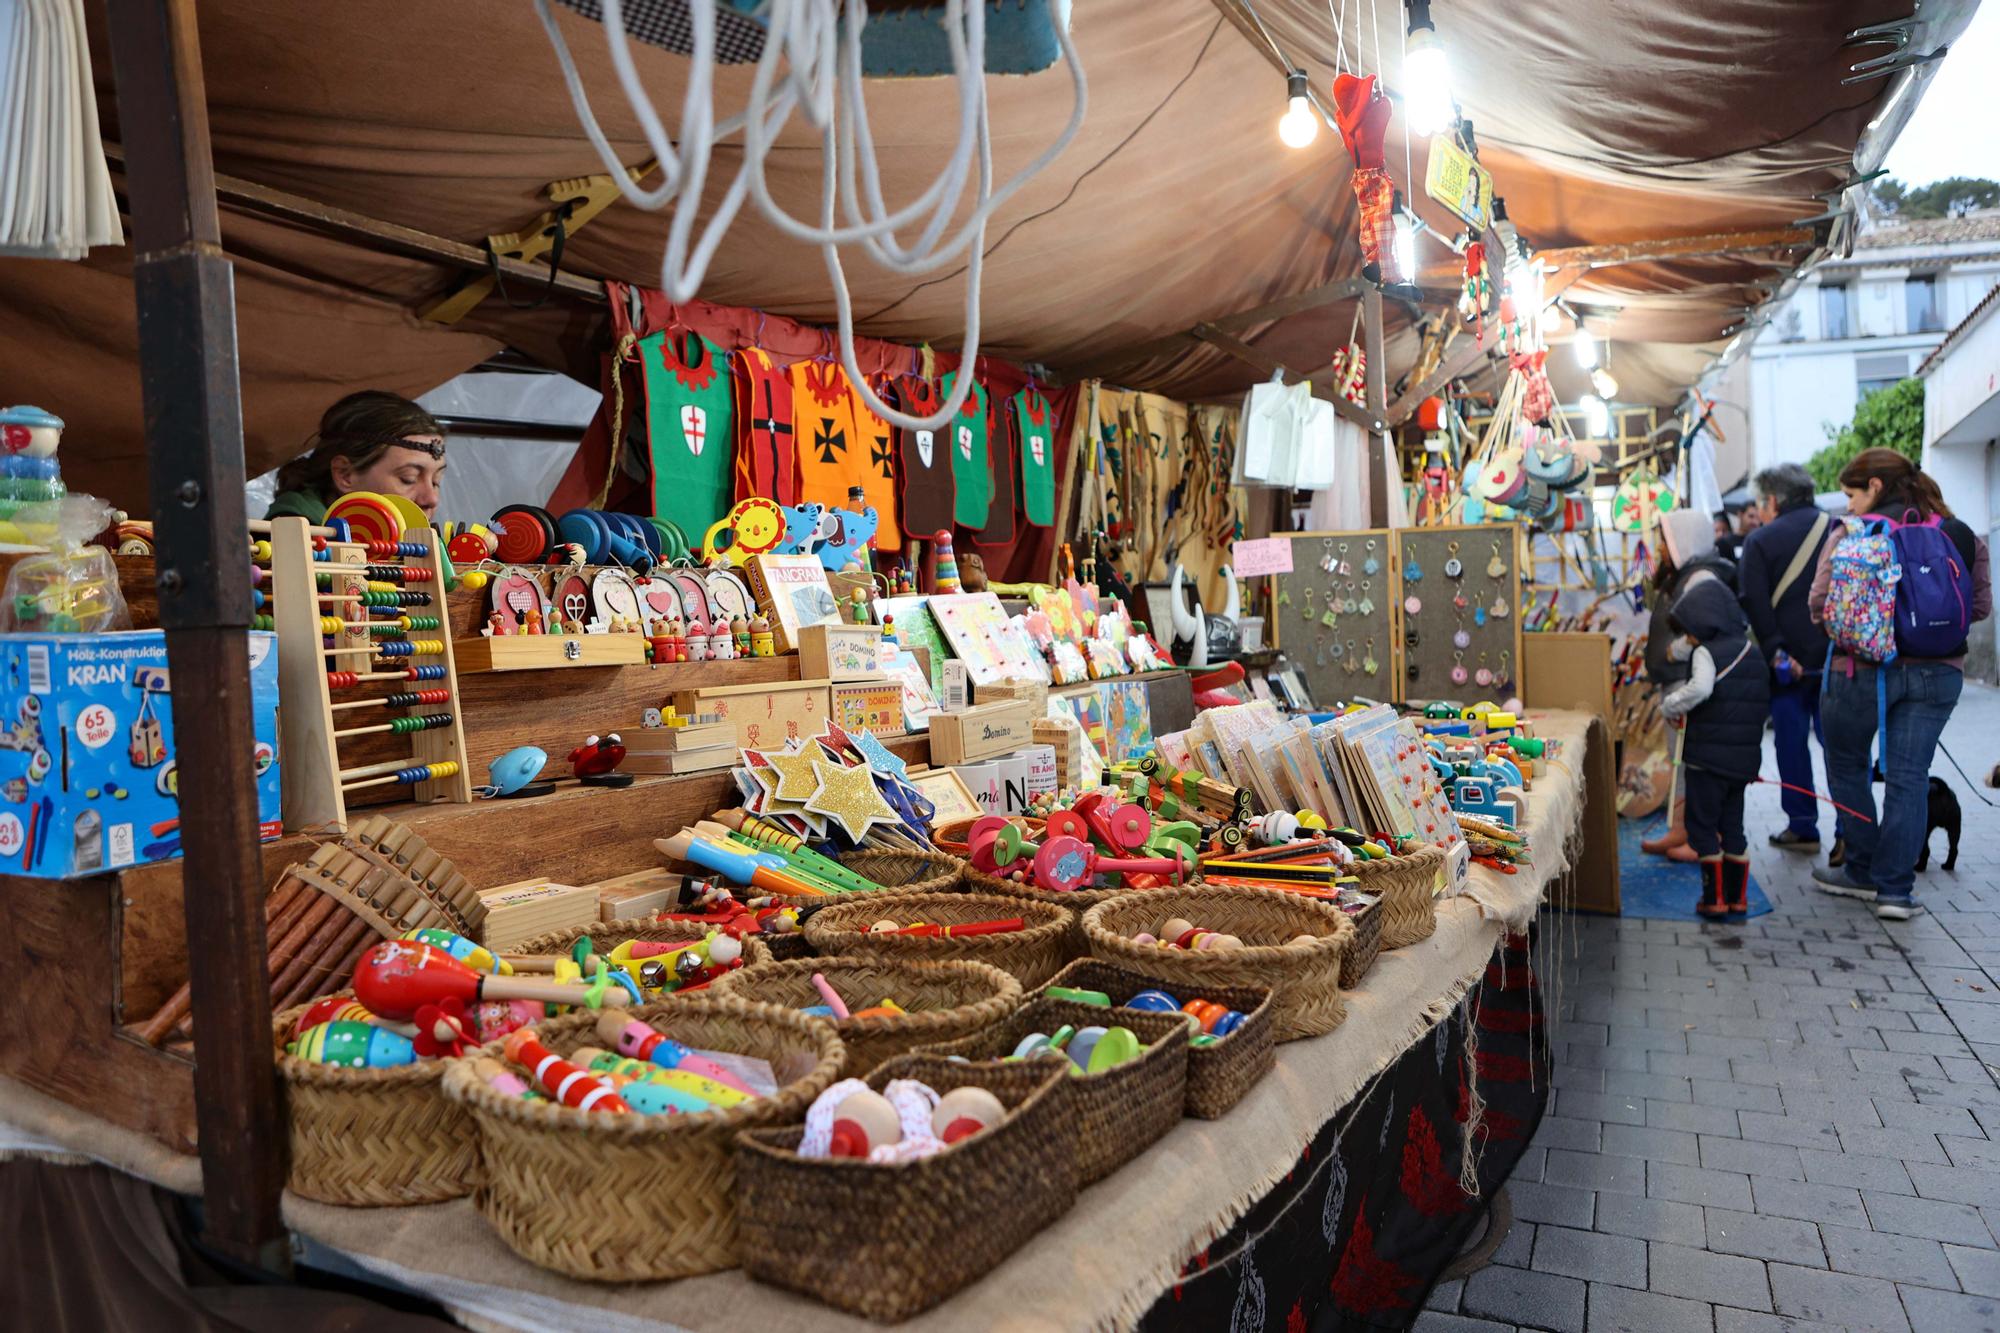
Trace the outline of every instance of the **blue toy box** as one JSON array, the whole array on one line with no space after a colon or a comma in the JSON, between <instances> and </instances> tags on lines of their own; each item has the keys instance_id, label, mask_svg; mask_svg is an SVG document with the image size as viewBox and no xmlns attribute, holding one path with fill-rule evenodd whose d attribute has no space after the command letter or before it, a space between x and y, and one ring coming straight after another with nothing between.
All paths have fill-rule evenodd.
<instances>
[{"instance_id":1,"label":"blue toy box","mask_svg":"<svg viewBox=\"0 0 2000 1333\"><path fill-rule=\"evenodd\" d=\"M180 855L178 788L173 712L164 631L153 629L85 634L10 634L0 641L0 872L57 879L100 873ZM278 676L274 633L249 631L259 817L264 839L281 833L281 799L277 747ZM195 682L192 725L200 725L201 683Z\"/></svg>"}]
</instances>

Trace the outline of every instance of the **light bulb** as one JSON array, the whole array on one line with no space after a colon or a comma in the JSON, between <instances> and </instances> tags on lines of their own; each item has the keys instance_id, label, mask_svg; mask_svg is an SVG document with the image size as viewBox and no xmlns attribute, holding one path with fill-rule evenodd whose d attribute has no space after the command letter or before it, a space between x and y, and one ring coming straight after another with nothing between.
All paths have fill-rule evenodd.
<instances>
[{"instance_id":1,"label":"light bulb","mask_svg":"<svg viewBox=\"0 0 2000 1333\"><path fill-rule=\"evenodd\" d=\"M1551 304L1541 309L1538 320L1540 331L1545 335L1553 334L1560 330L1562 319L1561 313L1555 305Z\"/></svg>"},{"instance_id":2,"label":"light bulb","mask_svg":"<svg viewBox=\"0 0 2000 1333\"><path fill-rule=\"evenodd\" d=\"M1600 367L1592 371L1591 377L1592 383L1598 394L1607 401L1613 400L1618 396L1619 384L1607 369Z\"/></svg>"},{"instance_id":3,"label":"light bulb","mask_svg":"<svg viewBox=\"0 0 2000 1333\"><path fill-rule=\"evenodd\" d=\"M1288 76L1288 108L1278 123L1279 137L1284 144L1294 149L1307 147L1315 141L1319 128L1319 118L1310 101L1307 77L1303 71L1296 71Z\"/></svg>"},{"instance_id":4,"label":"light bulb","mask_svg":"<svg viewBox=\"0 0 2000 1333\"><path fill-rule=\"evenodd\" d=\"M1444 50L1430 19L1428 2L1413 0L1403 64L1403 89L1409 129L1421 136L1428 137L1452 125L1457 117L1450 86L1449 68Z\"/></svg>"},{"instance_id":5,"label":"light bulb","mask_svg":"<svg viewBox=\"0 0 2000 1333\"><path fill-rule=\"evenodd\" d=\"M1580 319L1572 345L1577 365L1586 370L1595 368L1599 362L1597 343Z\"/></svg>"},{"instance_id":6,"label":"light bulb","mask_svg":"<svg viewBox=\"0 0 2000 1333\"><path fill-rule=\"evenodd\" d=\"M1592 436L1603 436L1609 434L1610 418L1609 409L1605 402L1594 394L1585 394L1578 401L1585 420L1586 434Z\"/></svg>"},{"instance_id":7,"label":"light bulb","mask_svg":"<svg viewBox=\"0 0 2000 1333\"><path fill-rule=\"evenodd\" d=\"M1399 278L1404 282L1414 281L1417 270L1416 257L1416 230L1407 212L1399 212L1395 215L1393 252Z\"/></svg>"}]
</instances>

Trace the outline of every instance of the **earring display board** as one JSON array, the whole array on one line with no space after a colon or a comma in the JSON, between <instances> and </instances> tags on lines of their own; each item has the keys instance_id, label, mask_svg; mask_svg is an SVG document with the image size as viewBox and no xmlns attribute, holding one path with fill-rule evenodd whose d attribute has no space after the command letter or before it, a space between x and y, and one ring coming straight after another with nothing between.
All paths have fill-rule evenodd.
<instances>
[{"instance_id":1,"label":"earring display board","mask_svg":"<svg viewBox=\"0 0 2000 1333\"><path fill-rule=\"evenodd\" d=\"M1399 592L1397 637L1402 659L1399 699L1501 700L1521 689L1521 530L1517 525L1484 524L1397 529L1395 548Z\"/></svg>"},{"instance_id":2,"label":"earring display board","mask_svg":"<svg viewBox=\"0 0 2000 1333\"><path fill-rule=\"evenodd\" d=\"M1317 705L1358 696L1391 701L1401 700L1402 670L1398 624L1399 583L1394 536L1389 529L1290 533L1293 570L1272 578L1272 616L1266 637L1296 665Z\"/></svg>"}]
</instances>

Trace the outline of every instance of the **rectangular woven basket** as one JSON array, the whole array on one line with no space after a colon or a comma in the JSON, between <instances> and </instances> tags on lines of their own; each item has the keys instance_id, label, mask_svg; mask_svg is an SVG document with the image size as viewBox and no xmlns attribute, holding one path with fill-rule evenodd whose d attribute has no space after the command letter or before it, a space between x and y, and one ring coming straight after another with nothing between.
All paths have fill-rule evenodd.
<instances>
[{"instance_id":1,"label":"rectangular woven basket","mask_svg":"<svg viewBox=\"0 0 2000 1333\"><path fill-rule=\"evenodd\" d=\"M1185 1001L1201 997L1246 1014L1244 1024L1212 1046L1188 1048L1184 1110L1192 1118L1220 1119L1274 1064L1274 1048L1270 990L1262 988L1203 987L1185 994L1163 981L1096 959L1080 959L1069 964L1035 995L1045 995L1050 986L1103 991L1117 1007L1144 989L1159 989ZM1119 1022L1130 1011L1121 1007L1115 1010Z\"/></svg>"},{"instance_id":2,"label":"rectangular woven basket","mask_svg":"<svg viewBox=\"0 0 2000 1333\"><path fill-rule=\"evenodd\" d=\"M924 1048L927 1053L987 1062L1009 1056L1025 1035L1036 1032L1054 1034L1060 1026L1121 1025L1131 1029L1146 1048L1137 1060L1096 1074L1066 1075L1058 1094L1060 1110L1077 1125L1076 1160L1079 1186L1096 1182L1142 1152L1177 1123L1184 1109L1188 1049L1186 1024L1181 1017L1127 1010L1112 1017L1095 1007L1044 997L1030 1001L1011 1016L969 1037Z\"/></svg>"},{"instance_id":3,"label":"rectangular woven basket","mask_svg":"<svg viewBox=\"0 0 2000 1333\"><path fill-rule=\"evenodd\" d=\"M1429 844L1407 853L1373 861L1358 861L1351 867L1362 890L1382 896L1376 911L1382 916L1380 949L1395 950L1428 938L1436 929L1435 883L1446 858L1442 848Z\"/></svg>"},{"instance_id":4,"label":"rectangular woven basket","mask_svg":"<svg viewBox=\"0 0 2000 1333\"><path fill-rule=\"evenodd\" d=\"M1354 913L1347 914L1355 929L1344 950L1339 985L1348 991L1357 988L1376 959L1381 947L1384 916L1380 900L1376 904Z\"/></svg>"},{"instance_id":5,"label":"rectangular woven basket","mask_svg":"<svg viewBox=\"0 0 2000 1333\"><path fill-rule=\"evenodd\" d=\"M797 1156L801 1126L746 1131L739 1135L737 1215L745 1270L757 1280L792 1289L832 1306L884 1322L905 1319L939 1303L984 1274L1070 1208L1076 1195L1076 1121L1065 1113L1060 1094L1068 1075L1052 1060L970 1065L919 1054L899 1056L877 1067L865 1080L879 1091L895 1078L915 1078L941 1093L971 1084L992 1090L1009 1112L1001 1122L926 1159L879 1165L855 1159L808 1159Z\"/></svg>"}]
</instances>

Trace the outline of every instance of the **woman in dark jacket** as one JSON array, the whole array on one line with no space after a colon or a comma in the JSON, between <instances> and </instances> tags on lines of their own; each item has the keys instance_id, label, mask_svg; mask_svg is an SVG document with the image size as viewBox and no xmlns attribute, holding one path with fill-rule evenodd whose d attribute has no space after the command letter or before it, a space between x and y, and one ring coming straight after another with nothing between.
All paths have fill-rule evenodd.
<instances>
[{"instance_id":1,"label":"woman in dark jacket","mask_svg":"<svg viewBox=\"0 0 2000 1333\"><path fill-rule=\"evenodd\" d=\"M1662 698L1662 714L1685 729L1681 758L1687 838L1702 864L1702 896L1695 909L1703 918L1741 919L1747 915L1748 847L1744 824L1744 792L1758 774L1769 695L1768 666L1755 643L1726 571L1712 567L1713 529L1701 515L1680 510L1663 518L1666 551L1675 566L1687 571L1667 609L1670 659L1687 662L1688 678Z\"/></svg>"}]
</instances>

